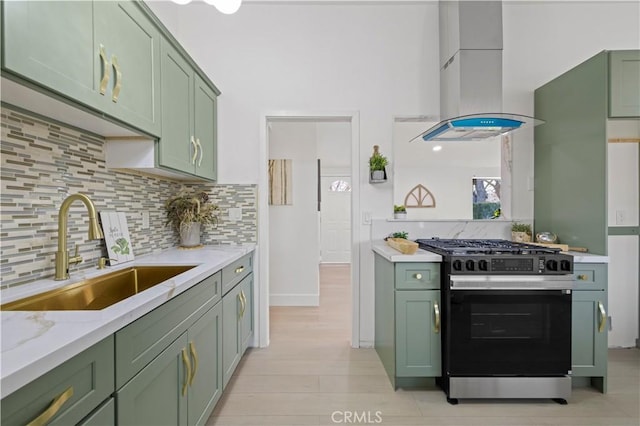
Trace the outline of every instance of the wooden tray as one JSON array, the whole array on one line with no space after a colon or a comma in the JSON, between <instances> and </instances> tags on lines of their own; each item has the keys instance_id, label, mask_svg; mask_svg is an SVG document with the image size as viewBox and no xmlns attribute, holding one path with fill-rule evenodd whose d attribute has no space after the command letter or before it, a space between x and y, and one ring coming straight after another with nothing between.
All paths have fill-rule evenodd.
<instances>
[{"instance_id":1,"label":"wooden tray","mask_svg":"<svg viewBox=\"0 0 640 426\"><path fill-rule=\"evenodd\" d=\"M565 251L569 251L569 247L568 244L548 243L535 243L531 242L527 244L530 244L535 245L552 248L558 248L562 251L567 252Z\"/></svg>"},{"instance_id":2,"label":"wooden tray","mask_svg":"<svg viewBox=\"0 0 640 426\"><path fill-rule=\"evenodd\" d=\"M418 243L401 238L387 238L386 241L388 245L404 254L409 254L409 255L413 254L417 251L418 247Z\"/></svg>"}]
</instances>

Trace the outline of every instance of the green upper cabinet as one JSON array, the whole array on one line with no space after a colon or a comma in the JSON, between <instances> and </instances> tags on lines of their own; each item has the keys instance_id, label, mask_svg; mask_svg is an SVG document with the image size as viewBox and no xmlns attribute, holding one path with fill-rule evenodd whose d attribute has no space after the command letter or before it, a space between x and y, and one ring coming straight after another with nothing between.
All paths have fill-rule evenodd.
<instances>
[{"instance_id":1,"label":"green upper cabinet","mask_svg":"<svg viewBox=\"0 0 640 426\"><path fill-rule=\"evenodd\" d=\"M627 50L625 51L613 51L609 53L609 116L623 118L632 117L636 118L640 117L640 50Z\"/></svg>"},{"instance_id":2,"label":"green upper cabinet","mask_svg":"<svg viewBox=\"0 0 640 426\"><path fill-rule=\"evenodd\" d=\"M159 32L135 2L128 1L114 2L90 1L68 2L19 1L15 2L3 2L3 69L22 79L30 81L55 93L152 135L160 136L159 59Z\"/></svg>"},{"instance_id":3,"label":"green upper cabinet","mask_svg":"<svg viewBox=\"0 0 640 426\"><path fill-rule=\"evenodd\" d=\"M149 19L135 3L128 1L95 1L94 6L95 14L94 18L95 32L94 57L95 81L102 82L104 77L104 63L108 64L109 81L103 97L105 101L101 110L110 115L154 135L160 135L160 33ZM107 54L102 57L102 50Z\"/></svg>"},{"instance_id":4,"label":"green upper cabinet","mask_svg":"<svg viewBox=\"0 0 640 426\"><path fill-rule=\"evenodd\" d=\"M217 97L219 93L200 77L184 57L168 42L168 41L163 40L161 48L162 92L163 98L172 100L162 104L162 138L159 142L158 159L159 165L192 174L210 180L216 180L216 130Z\"/></svg>"},{"instance_id":5,"label":"green upper cabinet","mask_svg":"<svg viewBox=\"0 0 640 426\"><path fill-rule=\"evenodd\" d=\"M41 84L58 93L88 104L97 96L98 84L95 80L93 21L94 9L94 2L78 2L72 1L60 2L9 1L2 2L3 14L3 68L34 82Z\"/></svg>"},{"instance_id":6,"label":"green upper cabinet","mask_svg":"<svg viewBox=\"0 0 640 426\"><path fill-rule=\"evenodd\" d=\"M192 125L194 113L193 91L194 83L194 76L192 68L184 58L166 40L162 40L161 47L161 87L163 98L172 102L162 102L162 132L163 136L159 143L158 150L158 161L161 166L193 173L196 150L196 146L192 131Z\"/></svg>"}]
</instances>

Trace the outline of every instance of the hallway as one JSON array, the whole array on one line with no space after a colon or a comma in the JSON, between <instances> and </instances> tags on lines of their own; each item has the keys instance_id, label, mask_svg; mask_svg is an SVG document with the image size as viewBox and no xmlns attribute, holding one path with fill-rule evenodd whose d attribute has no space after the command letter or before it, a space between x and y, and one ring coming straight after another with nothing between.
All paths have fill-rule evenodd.
<instances>
[{"instance_id":1,"label":"hallway","mask_svg":"<svg viewBox=\"0 0 640 426\"><path fill-rule=\"evenodd\" d=\"M349 265L324 265L320 271L320 307L271 307L271 346L265 349L252 349L247 352L209 421L209 425L324 425L347 424L422 425L607 425L639 425L640 351L636 349L609 350L609 394L603 395L592 389L576 389L567 406L561 406L549 400L503 401L466 400L453 407L446 402L444 393L438 389L408 391L400 389L394 392L374 349L351 349L350 344L350 306Z\"/></svg>"}]
</instances>

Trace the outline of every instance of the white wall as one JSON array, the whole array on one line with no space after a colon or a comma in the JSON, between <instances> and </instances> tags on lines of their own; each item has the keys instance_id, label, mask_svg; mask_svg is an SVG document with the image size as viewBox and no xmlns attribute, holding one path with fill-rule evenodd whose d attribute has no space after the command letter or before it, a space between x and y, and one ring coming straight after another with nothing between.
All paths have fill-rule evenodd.
<instances>
[{"instance_id":1,"label":"white wall","mask_svg":"<svg viewBox=\"0 0 640 426\"><path fill-rule=\"evenodd\" d=\"M317 204L317 153L316 128L314 123L300 122L272 122L269 127L269 159L292 159L292 205L269 205L269 249L270 257L269 261L270 305L281 306L317 306L319 302L319 234Z\"/></svg>"},{"instance_id":2,"label":"white wall","mask_svg":"<svg viewBox=\"0 0 640 426\"><path fill-rule=\"evenodd\" d=\"M230 16L219 14L215 9L200 2L179 6L170 2L148 2L150 6L222 91L219 103L219 176L222 183L258 183L260 115L271 111L292 110L335 110L359 111L361 143L359 160L363 166L360 181L362 188L360 198L361 212L369 212L375 217L391 217L392 187L391 183L368 185L366 164L375 143L393 160L391 143L393 116L439 115L438 12L437 2L429 1L422 4L316 4L243 4L239 12ZM561 2L542 1L528 2L504 2L503 98L505 111L533 114L533 90L603 49L639 48L640 4L636 2L585 1ZM533 173L533 130L523 129L513 134L513 218L531 218L533 214L533 192L526 186ZM360 340L365 344L373 342L373 256L368 247L369 226L361 225L360 286Z\"/></svg>"}]
</instances>

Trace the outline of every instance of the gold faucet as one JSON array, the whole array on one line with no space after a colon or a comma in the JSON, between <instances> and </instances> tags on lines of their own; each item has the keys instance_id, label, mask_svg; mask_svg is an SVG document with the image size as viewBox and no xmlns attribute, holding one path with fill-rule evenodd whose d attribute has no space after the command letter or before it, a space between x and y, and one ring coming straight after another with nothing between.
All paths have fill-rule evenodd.
<instances>
[{"instance_id":1,"label":"gold faucet","mask_svg":"<svg viewBox=\"0 0 640 426\"><path fill-rule=\"evenodd\" d=\"M69 208L75 200L83 201L89 213L89 240L96 240L104 238L104 237L97 220L97 215L95 206L89 197L81 193L77 193L69 196L64 200L60 208L58 226L58 250L55 256L55 281L65 280L69 278L68 270L70 264L74 264L82 262L82 257L78 255L78 247L76 246L75 255L70 258L67 249L67 225Z\"/></svg>"}]
</instances>

